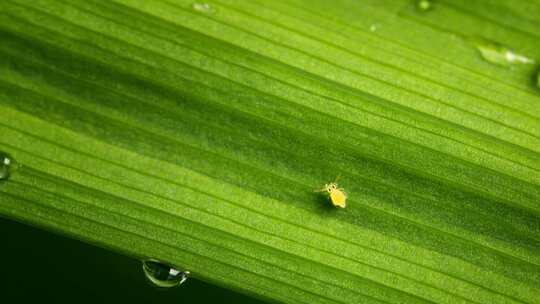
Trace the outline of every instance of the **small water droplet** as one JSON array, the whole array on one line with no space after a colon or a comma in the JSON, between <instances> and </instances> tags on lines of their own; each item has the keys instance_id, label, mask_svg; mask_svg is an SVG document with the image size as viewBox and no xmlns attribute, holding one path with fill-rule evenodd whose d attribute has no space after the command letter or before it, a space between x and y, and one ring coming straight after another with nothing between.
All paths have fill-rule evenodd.
<instances>
[{"instance_id":1,"label":"small water droplet","mask_svg":"<svg viewBox=\"0 0 540 304\"><path fill-rule=\"evenodd\" d=\"M369 30L372 32L378 31L377 30L379 27L379 25L375 23L373 24L371 24Z\"/></svg>"},{"instance_id":2,"label":"small water droplet","mask_svg":"<svg viewBox=\"0 0 540 304\"><path fill-rule=\"evenodd\" d=\"M214 8L209 4L207 3L202 3L196 2L192 4L192 8L197 11L203 13L207 14L211 14L215 12Z\"/></svg>"},{"instance_id":3,"label":"small water droplet","mask_svg":"<svg viewBox=\"0 0 540 304\"><path fill-rule=\"evenodd\" d=\"M185 282L190 275L190 271L180 271L175 268L162 262L152 259L142 261L143 270L147 279L154 285L161 288L169 288L178 286Z\"/></svg>"},{"instance_id":4,"label":"small water droplet","mask_svg":"<svg viewBox=\"0 0 540 304\"><path fill-rule=\"evenodd\" d=\"M0 180L5 180L9 178L15 164L13 158L6 153L0 151Z\"/></svg>"},{"instance_id":5,"label":"small water droplet","mask_svg":"<svg viewBox=\"0 0 540 304\"><path fill-rule=\"evenodd\" d=\"M432 7L431 1L427 0L420 0L418 1L417 2L417 8L421 11L427 11L431 9Z\"/></svg>"},{"instance_id":6,"label":"small water droplet","mask_svg":"<svg viewBox=\"0 0 540 304\"><path fill-rule=\"evenodd\" d=\"M476 43L476 47L479 51L482 57L487 61L498 65L505 66L509 66L515 64L532 64L536 61L523 55L517 53L505 46L497 43L486 41L480 41Z\"/></svg>"}]
</instances>

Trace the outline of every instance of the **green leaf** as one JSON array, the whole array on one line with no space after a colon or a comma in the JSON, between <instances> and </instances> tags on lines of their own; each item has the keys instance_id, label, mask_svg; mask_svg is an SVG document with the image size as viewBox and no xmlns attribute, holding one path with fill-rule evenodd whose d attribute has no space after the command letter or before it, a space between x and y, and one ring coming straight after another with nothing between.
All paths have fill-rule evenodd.
<instances>
[{"instance_id":1,"label":"green leaf","mask_svg":"<svg viewBox=\"0 0 540 304\"><path fill-rule=\"evenodd\" d=\"M535 1L432 1L429 10L421 10L415 1L376 0L254 1L221 0L200 2L178 0L150 1L5 0L0 4L0 149L16 161L0 185L0 214L143 259L154 258L188 270L197 278L273 301L293 303L538 303L540 294L540 99L535 64L501 66L484 59L472 41L484 40L537 62L540 57L540 5ZM336 178L348 194L347 209L335 209L325 197L313 192Z\"/></svg>"}]
</instances>

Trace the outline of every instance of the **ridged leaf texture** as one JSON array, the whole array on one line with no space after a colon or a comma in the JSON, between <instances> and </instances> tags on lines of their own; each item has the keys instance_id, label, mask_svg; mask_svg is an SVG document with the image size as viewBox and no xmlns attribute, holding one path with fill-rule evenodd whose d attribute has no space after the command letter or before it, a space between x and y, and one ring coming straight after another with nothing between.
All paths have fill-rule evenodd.
<instances>
[{"instance_id":1,"label":"ridged leaf texture","mask_svg":"<svg viewBox=\"0 0 540 304\"><path fill-rule=\"evenodd\" d=\"M500 44L538 62L540 58L540 1L497 1L437 0L424 12L415 1L387 0L261 0L245 1L123 0L107 1L49 0L4 0L0 4L0 148L19 164L7 180L0 181L0 214L138 258L155 258L191 271L195 277L271 301L287 303L540 303L540 100L536 64L496 65L484 59L474 43L480 39ZM337 178L349 197L347 209L334 209L325 197L313 191Z\"/></svg>"}]
</instances>

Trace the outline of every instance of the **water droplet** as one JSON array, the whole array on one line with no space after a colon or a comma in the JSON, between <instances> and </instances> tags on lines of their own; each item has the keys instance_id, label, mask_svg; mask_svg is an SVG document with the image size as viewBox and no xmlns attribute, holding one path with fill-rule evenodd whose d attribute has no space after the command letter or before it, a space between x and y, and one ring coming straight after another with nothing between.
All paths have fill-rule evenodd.
<instances>
[{"instance_id":1,"label":"water droplet","mask_svg":"<svg viewBox=\"0 0 540 304\"><path fill-rule=\"evenodd\" d=\"M0 180L3 180L8 179L15 164L13 158L6 153L0 151Z\"/></svg>"},{"instance_id":2,"label":"water droplet","mask_svg":"<svg viewBox=\"0 0 540 304\"><path fill-rule=\"evenodd\" d=\"M485 41L480 41L476 43L476 47L479 51L481 55L486 61L499 65L504 66L508 66L514 64L532 64L536 61L523 55L517 53L507 47L497 43Z\"/></svg>"},{"instance_id":3,"label":"water droplet","mask_svg":"<svg viewBox=\"0 0 540 304\"><path fill-rule=\"evenodd\" d=\"M371 24L369 29L371 32L375 32L379 27L379 25L375 23L373 24Z\"/></svg>"},{"instance_id":4,"label":"water droplet","mask_svg":"<svg viewBox=\"0 0 540 304\"><path fill-rule=\"evenodd\" d=\"M421 11L427 11L431 9L432 7L431 1L427 0L420 0L418 1L417 2L417 8Z\"/></svg>"},{"instance_id":5,"label":"water droplet","mask_svg":"<svg viewBox=\"0 0 540 304\"><path fill-rule=\"evenodd\" d=\"M185 282L190 274L190 271L180 271L175 268L171 266L156 260L150 259L142 262L143 270L146 277L152 284L158 287L165 288L169 288L178 286Z\"/></svg>"},{"instance_id":6,"label":"water droplet","mask_svg":"<svg viewBox=\"0 0 540 304\"><path fill-rule=\"evenodd\" d=\"M209 4L207 3L200 3L196 2L192 4L192 8L197 11L203 13L207 14L211 14L215 12L214 8Z\"/></svg>"}]
</instances>

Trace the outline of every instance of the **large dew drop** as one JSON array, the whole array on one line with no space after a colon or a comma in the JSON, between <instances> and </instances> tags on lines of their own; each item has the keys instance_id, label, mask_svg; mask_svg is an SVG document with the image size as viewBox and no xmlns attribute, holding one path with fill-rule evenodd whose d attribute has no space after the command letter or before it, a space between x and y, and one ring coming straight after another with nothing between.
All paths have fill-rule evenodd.
<instances>
[{"instance_id":1,"label":"large dew drop","mask_svg":"<svg viewBox=\"0 0 540 304\"><path fill-rule=\"evenodd\" d=\"M536 61L523 55L517 53L507 47L497 43L484 41L476 42L476 47L479 51L483 59L491 63L503 66L508 66L516 64L532 64Z\"/></svg>"},{"instance_id":2,"label":"large dew drop","mask_svg":"<svg viewBox=\"0 0 540 304\"><path fill-rule=\"evenodd\" d=\"M144 273L147 279L154 285L161 288L169 288L178 286L185 282L190 274L190 271L180 271L173 267L159 261L152 259L143 261L142 265Z\"/></svg>"}]
</instances>

